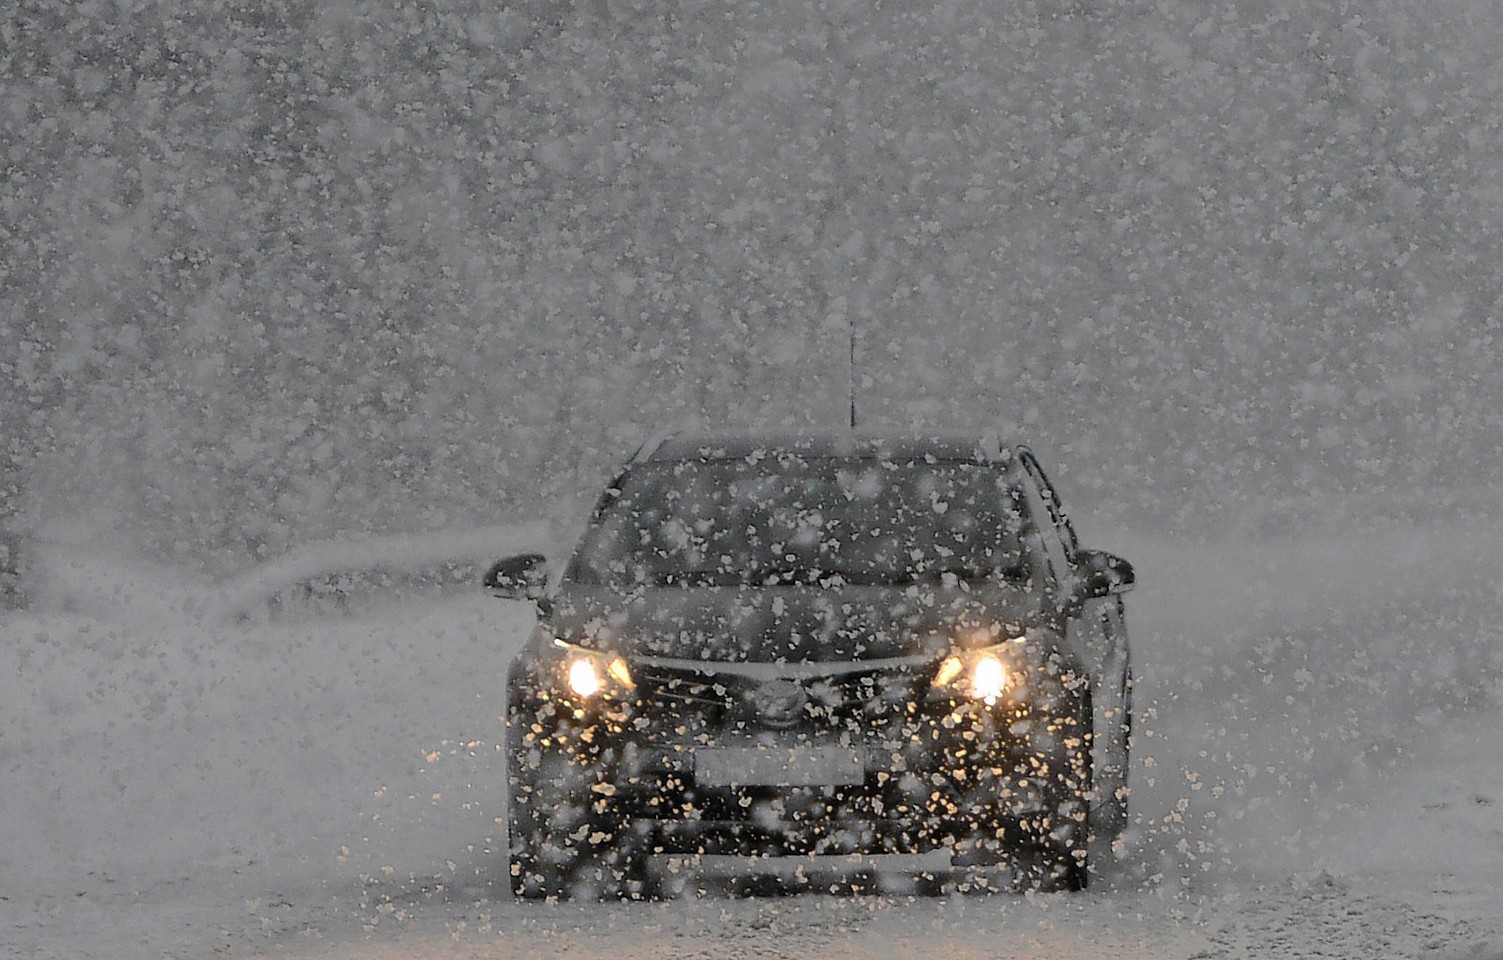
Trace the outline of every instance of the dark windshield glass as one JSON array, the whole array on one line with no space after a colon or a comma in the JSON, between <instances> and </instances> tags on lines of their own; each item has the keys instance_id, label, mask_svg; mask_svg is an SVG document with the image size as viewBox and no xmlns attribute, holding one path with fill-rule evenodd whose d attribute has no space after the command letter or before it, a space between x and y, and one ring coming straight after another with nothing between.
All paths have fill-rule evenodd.
<instances>
[{"instance_id":1,"label":"dark windshield glass","mask_svg":"<svg viewBox=\"0 0 1503 960\"><path fill-rule=\"evenodd\" d=\"M621 584L754 585L785 583L854 584L902 584L951 576L964 580L994 577L1025 580L1028 574L1023 545L1020 498L1000 467L971 463L822 458L769 458L742 460L650 462L631 469L586 535L567 576L576 582Z\"/></svg>"}]
</instances>

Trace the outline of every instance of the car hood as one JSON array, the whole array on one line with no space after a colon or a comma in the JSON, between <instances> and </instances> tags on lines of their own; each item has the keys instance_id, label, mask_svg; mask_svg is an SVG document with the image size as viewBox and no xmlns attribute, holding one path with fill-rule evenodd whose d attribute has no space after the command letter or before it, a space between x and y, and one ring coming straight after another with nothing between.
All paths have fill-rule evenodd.
<instances>
[{"instance_id":1,"label":"car hood","mask_svg":"<svg viewBox=\"0 0 1503 960\"><path fill-rule=\"evenodd\" d=\"M564 640L633 657L655 657L722 662L781 663L812 662L846 662L926 655L939 656L970 633L996 625L1007 631L1036 620L1043 606L1036 592L1004 583L950 588L932 587L782 585L749 587L641 587L628 593L604 587L568 585L556 596L550 625Z\"/></svg>"}]
</instances>

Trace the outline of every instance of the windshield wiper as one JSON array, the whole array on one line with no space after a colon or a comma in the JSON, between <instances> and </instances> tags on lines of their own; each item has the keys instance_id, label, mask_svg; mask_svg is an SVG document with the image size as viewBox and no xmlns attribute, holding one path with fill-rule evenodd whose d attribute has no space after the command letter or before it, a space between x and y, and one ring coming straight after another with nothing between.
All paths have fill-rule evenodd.
<instances>
[{"instance_id":1,"label":"windshield wiper","mask_svg":"<svg viewBox=\"0 0 1503 960\"><path fill-rule=\"evenodd\" d=\"M903 585L938 582L949 576L962 583L971 583L991 579L998 579L1010 582L1028 582L1031 578L1031 572L1024 566L992 567L957 566L936 566L923 569L906 571L902 574L894 575L890 582Z\"/></svg>"},{"instance_id":2,"label":"windshield wiper","mask_svg":"<svg viewBox=\"0 0 1503 960\"><path fill-rule=\"evenodd\" d=\"M973 583L990 579L997 579L1013 583L1027 583L1031 578L1031 571L1025 566L994 567L940 566L904 571L820 568L786 564L750 569L703 568L663 571L655 582L662 586L780 586L795 585L846 586L903 586L939 583L950 577L961 583Z\"/></svg>"},{"instance_id":3,"label":"windshield wiper","mask_svg":"<svg viewBox=\"0 0 1503 960\"><path fill-rule=\"evenodd\" d=\"M747 576L745 583L765 586L774 585L788 585L802 583L815 583L828 576L828 572L795 565L771 565L757 570Z\"/></svg>"},{"instance_id":4,"label":"windshield wiper","mask_svg":"<svg viewBox=\"0 0 1503 960\"><path fill-rule=\"evenodd\" d=\"M744 579L739 571L716 568L702 568L698 569L664 571L658 577L656 583L662 586L731 586L743 583Z\"/></svg>"}]
</instances>

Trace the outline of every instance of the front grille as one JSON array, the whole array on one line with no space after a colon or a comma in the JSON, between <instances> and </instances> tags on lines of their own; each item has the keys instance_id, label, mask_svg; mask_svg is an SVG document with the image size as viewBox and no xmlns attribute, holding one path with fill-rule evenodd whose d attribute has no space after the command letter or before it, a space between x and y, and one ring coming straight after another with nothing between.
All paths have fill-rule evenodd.
<instances>
[{"instance_id":1,"label":"front grille","mask_svg":"<svg viewBox=\"0 0 1503 960\"><path fill-rule=\"evenodd\" d=\"M926 691L928 670L912 666L860 668L859 664L831 666L827 676L809 675L811 670L790 670L788 675L778 676L774 665L754 676L744 672L719 672L712 663L698 668L649 662L632 665L640 697L648 716L666 721L679 739L795 728L812 733L856 733L867 739L912 716ZM787 692L796 691L798 698L795 713L787 716ZM758 697L772 685L778 685L778 698Z\"/></svg>"}]
</instances>

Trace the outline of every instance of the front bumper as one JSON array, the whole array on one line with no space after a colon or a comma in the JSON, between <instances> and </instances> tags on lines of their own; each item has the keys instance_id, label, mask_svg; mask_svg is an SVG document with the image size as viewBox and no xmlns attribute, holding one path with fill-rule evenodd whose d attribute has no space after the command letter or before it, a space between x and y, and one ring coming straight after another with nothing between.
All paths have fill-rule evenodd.
<instances>
[{"instance_id":1,"label":"front bumper","mask_svg":"<svg viewBox=\"0 0 1503 960\"><path fill-rule=\"evenodd\" d=\"M659 875L766 876L823 882L825 876L933 877L1011 869L1021 851L1068 848L1084 835L1089 774L1089 743L1068 711L1046 714L1035 708L947 704L911 709L906 717L883 728L854 728L710 735L706 730L645 725L626 717L556 712L550 725L513 723L513 803L574 806L570 830L587 821L591 835L611 835L617 847L629 847ZM707 784L697 773L700 752L755 743L776 751L790 744L842 744L860 759L824 782L738 783L721 771ZM808 771L791 779L822 780Z\"/></svg>"}]
</instances>

